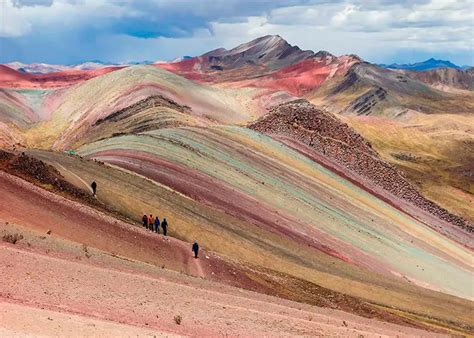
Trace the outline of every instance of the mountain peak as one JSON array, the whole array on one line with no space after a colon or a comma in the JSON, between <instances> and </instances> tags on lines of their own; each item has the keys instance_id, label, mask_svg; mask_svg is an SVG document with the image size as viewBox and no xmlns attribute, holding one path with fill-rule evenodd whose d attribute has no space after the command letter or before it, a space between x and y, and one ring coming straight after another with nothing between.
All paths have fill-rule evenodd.
<instances>
[{"instance_id":1,"label":"mountain peak","mask_svg":"<svg viewBox=\"0 0 474 338\"><path fill-rule=\"evenodd\" d=\"M228 52L235 53L239 53L244 52L251 49L261 50L263 52L270 49L280 48L284 48L288 46L291 47L289 43L280 36L278 35L268 35L261 37L257 38L249 42L241 44L234 48Z\"/></svg>"},{"instance_id":2,"label":"mountain peak","mask_svg":"<svg viewBox=\"0 0 474 338\"><path fill-rule=\"evenodd\" d=\"M217 49L202 55L202 57L207 58L211 65L220 69L238 68L248 64L257 64L262 65L274 70L302 61L314 55L313 51L303 51L297 46L292 46L284 39L279 35L266 35L239 45L229 50L222 48Z\"/></svg>"},{"instance_id":3,"label":"mountain peak","mask_svg":"<svg viewBox=\"0 0 474 338\"><path fill-rule=\"evenodd\" d=\"M247 43L255 43L264 41L268 42L271 41L275 42L277 41L281 41L285 43L289 43L279 35L266 35L261 37L260 37L250 41L250 42Z\"/></svg>"}]
</instances>

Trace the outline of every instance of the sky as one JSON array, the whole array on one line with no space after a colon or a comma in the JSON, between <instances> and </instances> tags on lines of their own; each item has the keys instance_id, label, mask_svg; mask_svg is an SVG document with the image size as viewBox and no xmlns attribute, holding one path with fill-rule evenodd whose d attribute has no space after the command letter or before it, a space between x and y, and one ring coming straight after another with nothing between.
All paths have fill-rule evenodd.
<instances>
[{"instance_id":1,"label":"sky","mask_svg":"<svg viewBox=\"0 0 474 338\"><path fill-rule=\"evenodd\" d=\"M474 65L474 0L261 0L257 1L239 0L115 0L0 0L0 63L18 61L27 63L40 62L55 64L72 64L93 60L117 63L148 60L153 61L171 60L184 55L196 56L219 47L230 48L264 35L279 34L291 44L314 51L325 50L337 55L356 54L371 63L410 63L425 60L431 57L451 61L459 65Z\"/></svg>"}]
</instances>

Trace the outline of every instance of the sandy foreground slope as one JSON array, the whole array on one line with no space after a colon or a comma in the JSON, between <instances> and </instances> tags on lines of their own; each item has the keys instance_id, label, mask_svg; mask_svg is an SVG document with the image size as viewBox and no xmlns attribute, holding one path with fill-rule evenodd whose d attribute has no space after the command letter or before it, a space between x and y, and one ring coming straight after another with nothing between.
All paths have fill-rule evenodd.
<instances>
[{"instance_id":1,"label":"sandy foreground slope","mask_svg":"<svg viewBox=\"0 0 474 338\"><path fill-rule=\"evenodd\" d=\"M0 316L1 320L0 335L4 337L19 336L51 336L59 335L64 336L115 336L119 335L128 336L149 336L170 337L174 335L153 329L139 328L135 326L127 325L73 314L41 309L40 308L11 303L2 302L0 305Z\"/></svg>"},{"instance_id":2,"label":"sandy foreground slope","mask_svg":"<svg viewBox=\"0 0 474 338\"><path fill-rule=\"evenodd\" d=\"M12 176L0 172L2 199L0 205L0 222L2 234L15 229L26 236L14 245L4 241L0 242L0 322L0 334L85 335L117 336L177 334L191 336L216 335L361 335L422 335L423 331L355 316L344 312L305 305L227 286L156 267L157 262L177 261L176 271L181 269L195 275L212 274L219 264L217 258L209 253L204 253L201 259L196 261L184 252L186 244L175 239L166 244L160 241L161 236L149 234L137 227L135 235L144 240L147 236L158 242L153 251L148 244L145 250L135 250L141 262L135 261L126 239L113 236L119 230L133 238L132 231L121 229L121 222L87 208L67 208L77 205L61 197L54 195ZM80 240L70 235L76 242L65 239L65 229L80 231L76 226L82 222L89 228L92 249L80 244ZM100 236L98 228L101 223L107 240L99 242L106 246L115 241L120 244L114 247L121 252L112 255L94 248L94 237ZM175 316L182 316L181 325L176 324ZM49 235L45 234L45 228L52 230ZM143 263L148 260L156 266ZM15 198L23 199L21 205ZM125 259L120 254L133 257ZM39 233L43 236L31 236Z\"/></svg>"},{"instance_id":3,"label":"sandy foreground slope","mask_svg":"<svg viewBox=\"0 0 474 338\"><path fill-rule=\"evenodd\" d=\"M175 333L193 336L212 335L321 335L422 334L422 331L362 318L338 311L317 308L244 291L237 293L229 288L215 285L215 289L202 289L191 280L184 284L163 278L147 276L50 257L22 250L3 244L0 248L0 256L2 260L1 273L5 278L1 286L2 301L0 305L0 311L10 313L0 318L0 325L8 330L26 330L32 333L49 332L40 324L46 316L51 323L43 322L45 327L57 325L55 334L65 334L74 327L92 323L98 331L94 333L151 334L144 329L149 328L160 332ZM10 321L11 312L28 305L27 313L34 314L25 322ZM136 332L117 323L132 325L138 327ZM182 319L181 326L175 323L174 317L179 315ZM65 321L64 314L75 314L70 320ZM34 282L41 277L42 283ZM112 321L113 325L103 321Z\"/></svg>"}]
</instances>

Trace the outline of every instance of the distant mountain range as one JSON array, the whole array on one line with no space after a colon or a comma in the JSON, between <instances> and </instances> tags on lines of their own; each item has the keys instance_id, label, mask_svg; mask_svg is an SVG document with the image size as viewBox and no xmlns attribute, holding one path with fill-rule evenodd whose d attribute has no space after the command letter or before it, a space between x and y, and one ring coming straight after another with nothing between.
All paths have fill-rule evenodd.
<instances>
[{"instance_id":1,"label":"distant mountain range","mask_svg":"<svg viewBox=\"0 0 474 338\"><path fill-rule=\"evenodd\" d=\"M389 65L383 64L379 64L379 66L384 68L391 69L411 70L414 71L422 71L441 68L447 68L460 69L458 70L470 68L470 66L459 66L447 60L440 60L431 58L425 61L409 64L400 64L394 63Z\"/></svg>"},{"instance_id":2,"label":"distant mountain range","mask_svg":"<svg viewBox=\"0 0 474 338\"><path fill-rule=\"evenodd\" d=\"M56 72L60 72L68 70L95 70L113 66L124 66L137 65L152 64L156 62L152 61L143 61L122 63L122 64L110 62L105 62L98 60L92 60L76 64L64 65L55 64L37 63L26 64L21 62L13 62L5 64L7 66L18 71L23 73L40 74L44 74Z\"/></svg>"},{"instance_id":3,"label":"distant mountain range","mask_svg":"<svg viewBox=\"0 0 474 338\"><path fill-rule=\"evenodd\" d=\"M227 64L232 58L236 64L232 66L241 66L240 62L251 63L255 60L262 61L268 59L273 61L268 63L276 63L272 68L276 68L314 57L335 57L327 51L320 51L317 53L310 51L302 51L296 46L291 46L279 36L265 36L241 45L229 51L222 48L204 54L203 57L212 59L211 63L218 63L225 58ZM92 60L74 64L65 65L41 63L36 63L26 64L18 61L4 64L11 68L22 72L40 74L63 71L68 69L83 70L90 70L113 66L145 65L150 64L177 63L194 58L191 56L186 55L178 57L171 61L151 61L147 60L122 63L106 62L99 60ZM443 68L450 68L460 70L466 70L473 67L467 65L459 66L448 60L440 60L431 58L425 61L407 64L400 64L396 63L388 64L377 64L382 68L398 70L421 71ZM266 54L272 49L277 51L279 57L274 60L272 53ZM240 48L247 51L245 56L241 55ZM214 65L215 70L219 70L219 65Z\"/></svg>"},{"instance_id":4,"label":"distant mountain range","mask_svg":"<svg viewBox=\"0 0 474 338\"><path fill-rule=\"evenodd\" d=\"M379 65L371 64L354 55L335 56L326 51L314 52L310 50L303 50L296 46L290 44L278 35L266 35L230 49L220 48L195 57L185 55L171 61L148 61L117 64L95 60L73 65L53 65L41 63L25 64L18 62L6 64L8 68L3 70L4 76L0 80L0 86L9 87L53 87L75 83L132 65L151 64L183 76L190 80L206 83L218 83L229 82L236 86L247 86L281 91L299 97L308 94L334 78L344 75L356 64L363 64L359 68L370 70L383 84L375 84L374 90L379 94L378 87L395 89L400 85L389 86L386 82L393 84L401 81L405 84L402 89L417 87L420 82L444 91L449 89L474 90L474 76L472 68L465 70L449 61L437 60L432 58L423 62L408 64ZM378 106L370 105L370 111ZM354 71L347 74L357 75ZM406 81L414 79L415 83ZM423 91L430 89L423 87ZM362 79L366 77L359 74Z\"/></svg>"}]
</instances>

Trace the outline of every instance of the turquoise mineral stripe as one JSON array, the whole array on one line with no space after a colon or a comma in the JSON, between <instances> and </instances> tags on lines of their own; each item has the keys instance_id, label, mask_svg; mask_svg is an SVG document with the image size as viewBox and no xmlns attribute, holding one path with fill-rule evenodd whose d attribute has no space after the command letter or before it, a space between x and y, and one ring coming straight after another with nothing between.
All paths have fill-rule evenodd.
<instances>
[{"instance_id":1,"label":"turquoise mineral stripe","mask_svg":"<svg viewBox=\"0 0 474 338\"><path fill-rule=\"evenodd\" d=\"M465 281L471 277L473 273L429 251L438 252L428 241L432 239L461 256L466 255L465 251L456 244L408 216L403 214L389 205L286 146L270 138L241 127L217 127L213 128L179 128L158 130L141 135L125 136L102 141L81 148L81 153L88 154L105 150L139 150L200 171L221 181L244 193L268 204L278 210L298 218L303 225L314 226L355 247L382 262L390 269L415 280L472 298L472 291ZM410 241L416 238L423 243L423 248ZM455 285L451 282L453 277L464 280ZM295 167L290 163L297 163L305 172ZM280 158L288 158L288 163L281 163ZM361 205L361 201L370 201L370 205ZM327 179L337 185L333 186L326 184ZM342 187L351 192L347 194ZM444 274L449 273L449 278Z\"/></svg>"}]
</instances>

